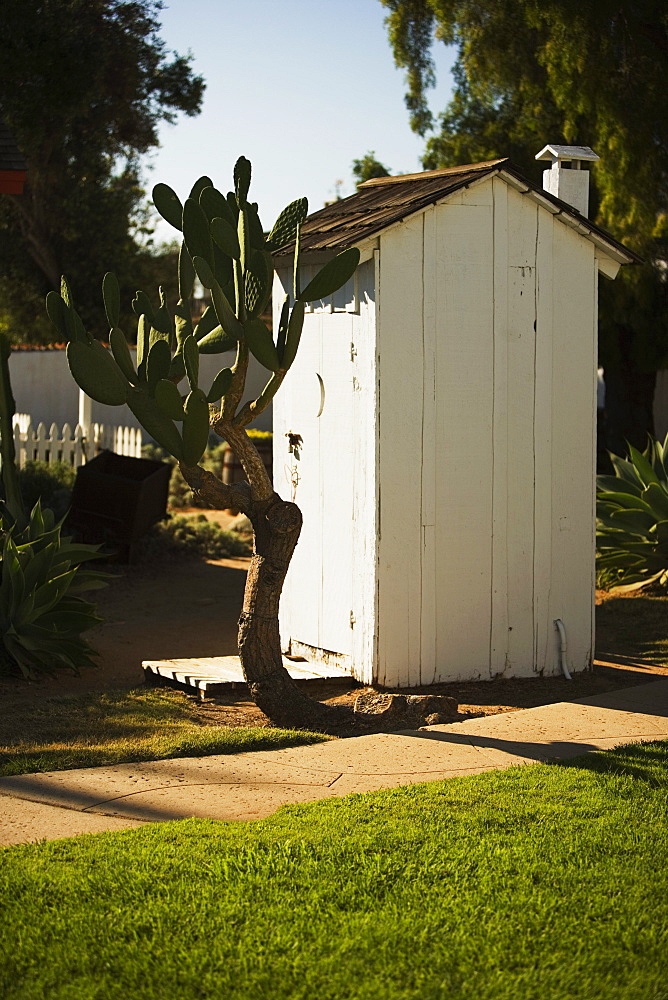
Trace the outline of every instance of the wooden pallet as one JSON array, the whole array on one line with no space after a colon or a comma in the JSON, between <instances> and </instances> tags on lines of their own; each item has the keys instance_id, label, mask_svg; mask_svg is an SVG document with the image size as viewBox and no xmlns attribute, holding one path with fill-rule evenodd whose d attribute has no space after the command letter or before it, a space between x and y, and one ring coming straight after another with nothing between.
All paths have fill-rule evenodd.
<instances>
[{"instance_id":1,"label":"wooden pallet","mask_svg":"<svg viewBox=\"0 0 668 1000\"><path fill-rule=\"evenodd\" d=\"M143 661L142 665L148 682L155 684L175 684L198 692L201 699L212 697L245 687L239 656L188 658L186 659L160 660ZM317 681L337 679L354 681L350 674L341 667L323 664L316 664L301 660L297 661L283 657L283 663L292 678L297 681Z\"/></svg>"}]
</instances>

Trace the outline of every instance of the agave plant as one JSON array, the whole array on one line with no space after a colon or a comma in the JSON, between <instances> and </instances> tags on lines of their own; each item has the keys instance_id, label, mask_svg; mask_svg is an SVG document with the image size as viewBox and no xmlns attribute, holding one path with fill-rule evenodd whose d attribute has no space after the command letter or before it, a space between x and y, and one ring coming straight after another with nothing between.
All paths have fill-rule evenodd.
<instances>
[{"instance_id":1,"label":"agave plant","mask_svg":"<svg viewBox=\"0 0 668 1000\"><path fill-rule=\"evenodd\" d=\"M640 588L652 584L665 589L668 585L668 434L663 443L652 439L643 453L630 446L628 459L610 456L616 474L612 476L599 476L597 480L597 569L618 585Z\"/></svg>"},{"instance_id":2,"label":"agave plant","mask_svg":"<svg viewBox=\"0 0 668 1000\"><path fill-rule=\"evenodd\" d=\"M82 666L93 665L91 646L81 637L81 633L100 623L94 606L77 596L80 592L104 586L107 575L95 570L81 568L82 563L99 557L97 546L72 543L71 538L61 535L62 521L56 522L52 510L42 508L38 500L32 511L26 527L9 526L7 520L0 517L1 562L0 567L0 666L10 670L17 667L29 679L43 672L53 672L59 668L68 668L77 674Z\"/></svg>"}]
</instances>

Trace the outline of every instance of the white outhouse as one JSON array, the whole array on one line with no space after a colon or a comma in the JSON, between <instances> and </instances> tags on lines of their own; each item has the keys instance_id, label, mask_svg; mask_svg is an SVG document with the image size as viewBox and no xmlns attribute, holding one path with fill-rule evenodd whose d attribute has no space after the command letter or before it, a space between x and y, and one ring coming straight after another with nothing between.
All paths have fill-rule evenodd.
<instances>
[{"instance_id":1,"label":"white outhouse","mask_svg":"<svg viewBox=\"0 0 668 1000\"><path fill-rule=\"evenodd\" d=\"M634 263L634 255L569 205L525 180L507 159L461 167L368 181L353 195L311 215L304 224L301 244L306 273L348 246L359 246L362 261L349 285L307 311L298 357L274 403L274 473L277 492L298 502L304 517L303 531L286 580L280 618L285 651L339 664L363 682L390 687L560 673L560 635L554 621L564 623L569 671L583 671L591 664L593 640L595 417L598 275L614 278L621 264ZM291 248L276 255L275 309L292 289ZM563 147L548 147L555 171L565 169Z\"/></svg>"}]
</instances>

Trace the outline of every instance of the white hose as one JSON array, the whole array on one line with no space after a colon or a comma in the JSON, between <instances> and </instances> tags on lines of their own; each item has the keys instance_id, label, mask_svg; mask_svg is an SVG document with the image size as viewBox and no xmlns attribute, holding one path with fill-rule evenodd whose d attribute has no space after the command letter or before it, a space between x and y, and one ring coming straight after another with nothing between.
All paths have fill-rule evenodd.
<instances>
[{"instance_id":1,"label":"white hose","mask_svg":"<svg viewBox=\"0 0 668 1000\"><path fill-rule=\"evenodd\" d=\"M573 680L567 666L567 641L565 627L563 621L560 619L555 619L554 624L559 632L560 638L560 658L561 666L564 676L569 680Z\"/></svg>"}]
</instances>

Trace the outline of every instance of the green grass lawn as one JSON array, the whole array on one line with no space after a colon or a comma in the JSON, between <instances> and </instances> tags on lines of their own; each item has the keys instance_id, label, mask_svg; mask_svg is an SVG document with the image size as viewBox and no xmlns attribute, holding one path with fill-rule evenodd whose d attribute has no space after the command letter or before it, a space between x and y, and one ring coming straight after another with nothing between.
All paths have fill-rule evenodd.
<instances>
[{"instance_id":1,"label":"green grass lawn","mask_svg":"<svg viewBox=\"0 0 668 1000\"><path fill-rule=\"evenodd\" d=\"M564 765L534 766L288 808L263 822L231 824L190 820L128 831L4 849L0 866L1 945L0 994L7 1000L320 1000L666 1000L668 996L668 743L653 743L590 755Z\"/></svg>"},{"instance_id":2,"label":"green grass lawn","mask_svg":"<svg viewBox=\"0 0 668 1000\"><path fill-rule=\"evenodd\" d=\"M315 742L327 738L318 734L259 727L204 726L199 723L192 701L176 690L143 688L136 690L45 700L18 711L9 706L0 707L1 726L3 743L0 747L0 775L9 775L187 756L192 757L256 750L264 750Z\"/></svg>"}]
</instances>

